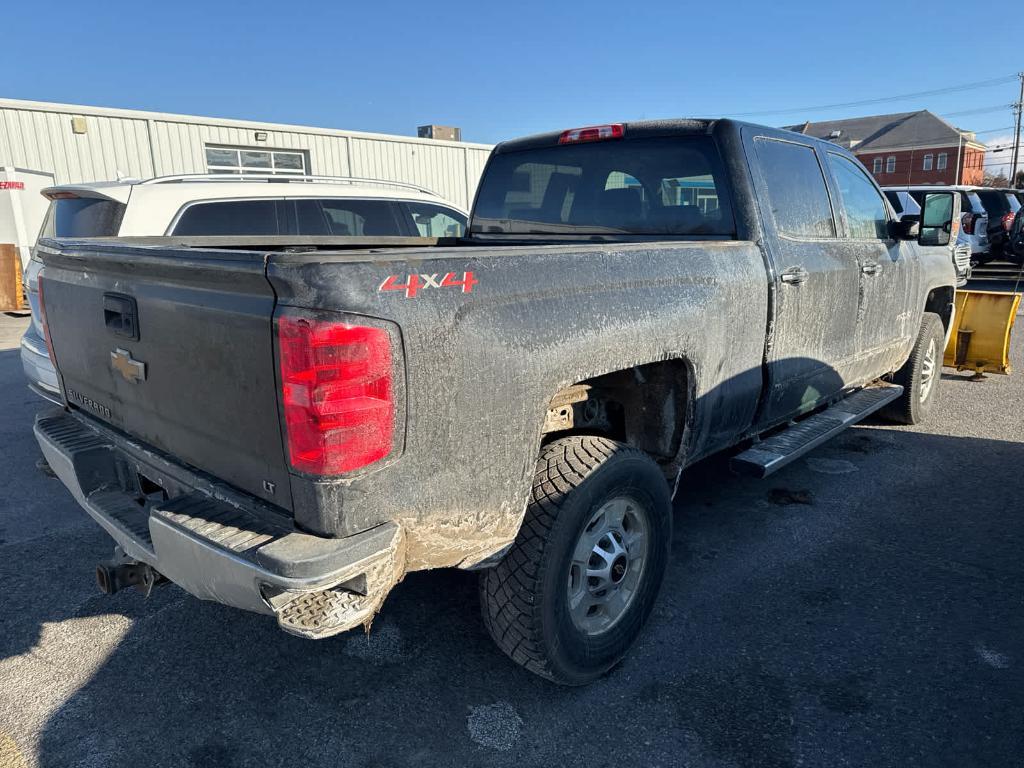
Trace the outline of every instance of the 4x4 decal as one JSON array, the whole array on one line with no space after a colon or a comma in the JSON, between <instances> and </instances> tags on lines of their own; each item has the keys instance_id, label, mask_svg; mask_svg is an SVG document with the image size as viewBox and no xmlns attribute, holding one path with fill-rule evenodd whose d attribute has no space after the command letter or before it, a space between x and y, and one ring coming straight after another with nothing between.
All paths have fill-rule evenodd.
<instances>
[{"instance_id":1,"label":"4x4 decal","mask_svg":"<svg viewBox=\"0 0 1024 768\"><path fill-rule=\"evenodd\" d=\"M378 292L393 291L405 291L405 298L415 298L419 291L434 288L461 288L463 293L471 293L472 289L479 281L475 279L473 272L463 272L461 279L456 278L458 273L450 272L443 275L439 273L431 274L410 274L405 276L393 275L388 276L378 288ZM404 277L406 282L399 282Z\"/></svg>"}]
</instances>

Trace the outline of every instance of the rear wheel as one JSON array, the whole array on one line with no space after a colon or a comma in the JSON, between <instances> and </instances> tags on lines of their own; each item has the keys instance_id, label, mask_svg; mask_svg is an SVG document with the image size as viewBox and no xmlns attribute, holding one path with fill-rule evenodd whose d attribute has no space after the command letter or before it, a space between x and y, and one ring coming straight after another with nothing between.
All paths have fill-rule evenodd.
<instances>
[{"instance_id":1,"label":"rear wheel","mask_svg":"<svg viewBox=\"0 0 1024 768\"><path fill-rule=\"evenodd\" d=\"M515 543L501 563L481 575L480 588L484 621L493 639L508 656L533 672L558 683L576 685L588 683L615 666L636 639L653 606L667 565L671 533L671 505L668 486L658 466L643 452L601 437L575 436L557 440L544 447L538 466L528 510Z\"/></svg>"},{"instance_id":2,"label":"rear wheel","mask_svg":"<svg viewBox=\"0 0 1024 768\"><path fill-rule=\"evenodd\" d=\"M944 327L938 315L926 312L923 316L921 327L913 349L906 363L893 377L893 382L904 386L904 393L883 410L883 415L895 421L906 424L916 424L927 418L933 407L937 394L944 351Z\"/></svg>"}]
</instances>

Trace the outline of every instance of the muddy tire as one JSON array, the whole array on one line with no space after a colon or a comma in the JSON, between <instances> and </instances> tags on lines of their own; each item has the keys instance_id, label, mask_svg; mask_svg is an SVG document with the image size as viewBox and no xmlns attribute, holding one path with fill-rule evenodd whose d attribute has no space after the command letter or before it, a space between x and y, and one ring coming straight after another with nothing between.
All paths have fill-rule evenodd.
<instances>
[{"instance_id":1,"label":"muddy tire","mask_svg":"<svg viewBox=\"0 0 1024 768\"><path fill-rule=\"evenodd\" d=\"M545 446L540 457L524 522L510 551L497 566L481 573L480 592L484 622L495 643L512 659L534 673L560 684L583 685L599 677L620 661L639 634L652 609L666 569L671 537L671 503L668 485L659 467L643 452L611 440L587 435L562 438Z\"/></svg>"},{"instance_id":2,"label":"muddy tire","mask_svg":"<svg viewBox=\"0 0 1024 768\"><path fill-rule=\"evenodd\" d=\"M906 363L893 377L893 382L904 386L904 393L881 412L885 417L902 424L916 424L928 417L934 405L941 376L941 369L944 350L944 328L939 315L925 312L923 316L921 327L913 349Z\"/></svg>"}]
</instances>

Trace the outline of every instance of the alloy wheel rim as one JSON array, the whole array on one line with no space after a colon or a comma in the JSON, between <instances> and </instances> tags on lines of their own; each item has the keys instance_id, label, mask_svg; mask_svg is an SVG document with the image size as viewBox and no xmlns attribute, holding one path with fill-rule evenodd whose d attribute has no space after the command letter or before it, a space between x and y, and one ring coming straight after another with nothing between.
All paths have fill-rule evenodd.
<instances>
[{"instance_id":1,"label":"alloy wheel rim","mask_svg":"<svg viewBox=\"0 0 1024 768\"><path fill-rule=\"evenodd\" d=\"M582 530L572 554L567 581L567 596L569 612L575 627L587 635L598 635L608 631L626 614L635 599L644 575L649 550L650 524L647 510L631 496L616 496L603 503L592 515Z\"/></svg>"},{"instance_id":2,"label":"alloy wheel rim","mask_svg":"<svg viewBox=\"0 0 1024 768\"><path fill-rule=\"evenodd\" d=\"M929 396L933 387L936 370L936 346L934 338L930 340L930 342L923 359L920 377L920 402L924 402Z\"/></svg>"}]
</instances>

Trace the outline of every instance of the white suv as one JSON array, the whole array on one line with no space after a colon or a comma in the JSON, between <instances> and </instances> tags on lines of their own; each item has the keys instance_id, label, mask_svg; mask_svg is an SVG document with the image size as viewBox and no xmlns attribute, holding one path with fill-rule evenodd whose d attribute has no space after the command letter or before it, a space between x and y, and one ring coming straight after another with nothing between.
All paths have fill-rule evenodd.
<instances>
[{"instance_id":1,"label":"white suv","mask_svg":"<svg viewBox=\"0 0 1024 768\"><path fill-rule=\"evenodd\" d=\"M379 180L334 177L288 176L183 175L156 178L144 181L133 180L54 186L41 193L51 200L39 237L77 238L143 236L179 236L332 237L357 236L462 237L468 214L430 191L413 185ZM32 390L48 399L61 402L57 374L49 358L39 321L37 282L42 264L33 258L25 274L25 288L34 318L21 342L21 359Z\"/></svg>"}]
</instances>

